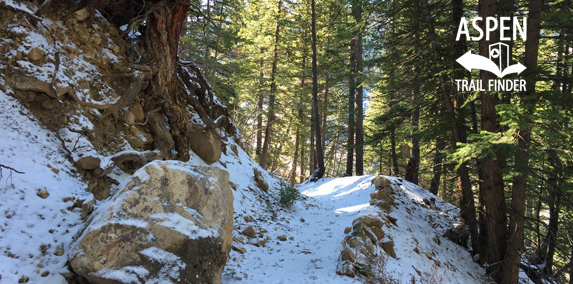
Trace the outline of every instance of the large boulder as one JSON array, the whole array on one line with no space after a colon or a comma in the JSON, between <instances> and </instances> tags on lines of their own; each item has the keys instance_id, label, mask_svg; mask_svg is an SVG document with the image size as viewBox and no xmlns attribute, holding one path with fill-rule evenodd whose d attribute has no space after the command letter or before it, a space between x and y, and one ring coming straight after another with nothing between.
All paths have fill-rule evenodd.
<instances>
[{"instance_id":1,"label":"large boulder","mask_svg":"<svg viewBox=\"0 0 573 284\"><path fill-rule=\"evenodd\" d=\"M70 254L71 268L78 274L84 277L91 283L201 283L220 283L222 272L232 246L233 212L233 196L229 186L229 173L216 167L196 166L177 161L154 161L137 171L127 185L115 194L107 208L102 208L74 246Z\"/></svg>"},{"instance_id":2,"label":"large boulder","mask_svg":"<svg viewBox=\"0 0 573 284\"><path fill-rule=\"evenodd\" d=\"M195 153L204 161L208 164L211 164L217 161L221 158L222 150L222 145L221 141L214 133L215 130L205 129L196 124L194 124L189 128L189 132L188 136L190 137L189 141L191 150Z\"/></svg>"}]
</instances>

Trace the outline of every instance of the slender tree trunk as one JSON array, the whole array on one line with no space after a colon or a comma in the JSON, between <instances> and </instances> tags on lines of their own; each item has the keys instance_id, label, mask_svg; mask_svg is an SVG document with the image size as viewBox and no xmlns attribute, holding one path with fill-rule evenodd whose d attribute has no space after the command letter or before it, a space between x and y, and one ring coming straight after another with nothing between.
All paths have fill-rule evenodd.
<instances>
[{"instance_id":1,"label":"slender tree trunk","mask_svg":"<svg viewBox=\"0 0 573 284\"><path fill-rule=\"evenodd\" d=\"M296 180L296 171L298 160L299 144L300 136L299 127L297 126L294 149L295 149L292 165L289 180L289 184L294 187Z\"/></svg>"},{"instance_id":2,"label":"slender tree trunk","mask_svg":"<svg viewBox=\"0 0 573 284\"><path fill-rule=\"evenodd\" d=\"M573 264L569 270L569 284L573 284ZM573 246L571 246L571 250L570 259L573 259Z\"/></svg>"},{"instance_id":3,"label":"slender tree trunk","mask_svg":"<svg viewBox=\"0 0 573 284\"><path fill-rule=\"evenodd\" d=\"M412 102L414 106L414 110L412 114L412 157L414 157L414 167L412 177L412 181L414 184L418 184L420 157L419 125L420 110L418 101L419 99L420 86L419 77L419 71L417 67L413 65L414 74L414 78L413 82L414 86L412 94ZM415 52L418 53L419 51L419 27L417 24L415 28L416 30L415 35L416 39L415 46Z\"/></svg>"},{"instance_id":4,"label":"slender tree trunk","mask_svg":"<svg viewBox=\"0 0 573 284\"><path fill-rule=\"evenodd\" d=\"M442 172L442 164L441 166L443 155L441 152L445 147L445 142L441 140L443 139L438 138L436 142L436 151L434 155L433 162L433 171L431 183L429 191L433 194L437 196L438 196L439 187L440 185L440 180Z\"/></svg>"},{"instance_id":5,"label":"slender tree trunk","mask_svg":"<svg viewBox=\"0 0 573 284\"><path fill-rule=\"evenodd\" d=\"M547 253L545 256L545 266L544 273L549 276L551 276L554 262L554 256L557 244L557 237L559 226L560 197L557 187L552 188L549 199L549 214L550 212L549 221L546 237L544 242L547 248ZM556 179L554 183L556 187L557 185Z\"/></svg>"},{"instance_id":6,"label":"slender tree trunk","mask_svg":"<svg viewBox=\"0 0 573 284\"><path fill-rule=\"evenodd\" d=\"M267 163L269 148L272 138L272 125L274 121L275 117L276 84L275 78L277 70L278 52L278 46L280 35L280 29L281 25L280 22L281 16L282 0L278 0L278 4L277 21L276 26L274 42L274 49L272 65L270 81L271 84L270 89L269 110L268 111L267 123L265 133L265 138L262 151L260 160L260 164L263 169L267 169Z\"/></svg>"},{"instance_id":7,"label":"slender tree trunk","mask_svg":"<svg viewBox=\"0 0 573 284\"><path fill-rule=\"evenodd\" d=\"M210 34L209 27L210 21L203 21L203 31L205 39L205 52L204 59L205 57L205 62L208 62L210 55L210 40L211 32ZM211 0L207 0L207 9L206 14L207 18L211 18L210 13L211 15Z\"/></svg>"},{"instance_id":8,"label":"slender tree trunk","mask_svg":"<svg viewBox=\"0 0 573 284\"><path fill-rule=\"evenodd\" d=\"M298 160L299 146L300 141L301 137L300 129L302 124L304 103L302 94L300 94L298 111L297 116L298 123L297 123L296 127L295 150L292 168L290 176L290 185L294 187L296 175L296 169ZM305 78L304 74L306 65L306 59L304 54L302 58L301 81L301 89L303 89L305 84Z\"/></svg>"},{"instance_id":9,"label":"slender tree trunk","mask_svg":"<svg viewBox=\"0 0 573 284\"><path fill-rule=\"evenodd\" d=\"M312 88L313 104L313 111L315 119L315 124L316 148L317 168L311 175L310 181L316 181L321 178L324 174L325 170L324 165L324 156L322 147L321 138L320 125L318 120L319 116L318 94L317 53L316 27L315 4L315 0L311 0L312 42L312 68L313 84Z\"/></svg>"},{"instance_id":10,"label":"slender tree trunk","mask_svg":"<svg viewBox=\"0 0 573 284\"><path fill-rule=\"evenodd\" d=\"M485 199L486 216L485 214L488 236L488 248L485 256L489 264L487 270L495 281L500 283L502 274L502 262L506 251L507 227L506 211L502 173L503 156L499 152L482 159L480 163L482 167L483 179L483 187ZM499 132L500 127L497 121L498 115L495 108L498 103L498 99L497 94L491 94L488 92L481 92L481 123L482 131L487 131L493 133ZM485 19L487 17L495 17L496 8L496 4L495 0L480 0L478 5L479 15ZM489 45L493 42L487 41L485 35L479 43L479 54L489 58ZM489 72L481 70L480 75L482 82L487 82L495 77ZM492 39L498 38L495 32L489 36ZM485 31L485 21L481 21L480 25Z\"/></svg>"},{"instance_id":11,"label":"slender tree trunk","mask_svg":"<svg viewBox=\"0 0 573 284\"><path fill-rule=\"evenodd\" d=\"M476 207L476 209L478 216L478 220L477 220L479 231L479 242L480 264L483 265L486 261L486 257L484 253L487 249L487 225L485 219L485 191L481 189L483 189L483 176L481 163L481 159L475 159L476 167L477 171L478 185L478 198L479 202ZM469 103L470 107L470 115L472 126L471 133L476 134L480 133L479 132L478 124L475 101L472 101Z\"/></svg>"},{"instance_id":12,"label":"slender tree trunk","mask_svg":"<svg viewBox=\"0 0 573 284\"><path fill-rule=\"evenodd\" d=\"M329 89L326 87L324 91L324 96L322 101L323 111L321 118L322 132L322 148L325 152L326 150L327 128L327 111L326 106L328 105L328 101Z\"/></svg>"},{"instance_id":13,"label":"slender tree trunk","mask_svg":"<svg viewBox=\"0 0 573 284\"><path fill-rule=\"evenodd\" d=\"M349 88L348 111L348 133L347 152L346 175L351 176L353 175L354 161L354 154L355 118L355 85L356 53L356 39L352 37L350 44L350 58L349 62L350 66L349 81Z\"/></svg>"},{"instance_id":14,"label":"slender tree trunk","mask_svg":"<svg viewBox=\"0 0 573 284\"><path fill-rule=\"evenodd\" d=\"M315 116L313 110L313 104L311 104L311 117L310 134L310 138L309 159L309 169L311 176L314 171L315 171L316 167L316 158L315 139L315 135L314 137L315 129Z\"/></svg>"},{"instance_id":15,"label":"slender tree trunk","mask_svg":"<svg viewBox=\"0 0 573 284\"><path fill-rule=\"evenodd\" d=\"M306 167L305 162L306 159L305 154L305 141L307 140L302 140L302 143L300 143L300 172L299 183L301 183L306 179L305 170ZM304 120L305 116L303 116L303 120L301 121L301 125L304 125Z\"/></svg>"},{"instance_id":16,"label":"slender tree trunk","mask_svg":"<svg viewBox=\"0 0 573 284\"><path fill-rule=\"evenodd\" d=\"M396 143L395 127L390 130L391 150L391 158L392 162L393 176L399 176L399 168L397 160ZM391 98L392 102L393 100L393 95Z\"/></svg>"},{"instance_id":17,"label":"slender tree trunk","mask_svg":"<svg viewBox=\"0 0 573 284\"><path fill-rule=\"evenodd\" d=\"M517 283L519 279L519 267L523 247L525 203L527 186L527 177L529 174L529 150L531 135L531 127L519 130L518 148L515 155L515 169L517 173L513 180L509 228L509 236L503 270L502 284L510 284ZM533 71L537 66L537 60L539 49L540 23L540 19L542 0L531 0L529 4L529 11L527 29L527 40L525 44L525 66L529 69L525 75L526 81L526 91L521 93L521 99L525 109L524 115L531 115L533 111L531 104L535 102L530 96L535 93L535 74ZM551 259L546 267L550 273L552 262L552 254ZM557 220L555 220L555 231L557 228Z\"/></svg>"},{"instance_id":18,"label":"slender tree trunk","mask_svg":"<svg viewBox=\"0 0 573 284\"><path fill-rule=\"evenodd\" d=\"M271 172L274 172L278 169L279 165L280 157L281 149L283 149L286 140L282 140L278 143L275 143L274 148L272 152L272 154L270 166ZM280 136L282 132L282 129L279 129L277 136L281 137ZM291 125L288 125L287 129L291 129ZM284 177L284 173L279 173Z\"/></svg>"},{"instance_id":19,"label":"slender tree trunk","mask_svg":"<svg viewBox=\"0 0 573 284\"><path fill-rule=\"evenodd\" d=\"M257 105L257 117L256 140L256 155L260 162L260 158L262 150L262 141L263 137L262 133L263 125L263 110L264 94L261 93L258 98ZM264 65L264 60L263 56L264 52L264 48L262 46L260 49L261 57L259 61L259 83L262 88L264 79L264 73L263 69Z\"/></svg>"},{"instance_id":20,"label":"slender tree trunk","mask_svg":"<svg viewBox=\"0 0 573 284\"><path fill-rule=\"evenodd\" d=\"M356 85L358 86L356 89L356 140L355 144L356 160L355 166L356 168L356 175L364 175L363 166L363 143L364 139L363 128L363 90L362 83L363 61L363 48L361 27L357 27L356 34ZM352 12L357 25L362 25L362 0L353 0L352 5Z\"/></svg>"}]
</instances>

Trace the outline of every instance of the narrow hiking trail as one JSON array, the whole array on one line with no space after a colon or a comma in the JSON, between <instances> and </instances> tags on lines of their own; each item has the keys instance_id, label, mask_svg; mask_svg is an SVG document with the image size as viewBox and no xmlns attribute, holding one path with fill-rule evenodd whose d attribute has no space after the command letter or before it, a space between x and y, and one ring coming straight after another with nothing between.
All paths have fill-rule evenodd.
<instances>
[{"instance_id":1,"label":"narrow hiking trail","mask_svg":"<svg viewBox=\"0 0 573 284\"><path fill-rule=\"evenodd\" d=\"M304 197L302 202L297 202L290 211L275 212L277 217L261 218L248 223L242 218L236 218L235 225L240 227L239 232L251 224L259 234L258 240L269 239L265 246L255 246L257 240L242 236L234 238L243 242L244 254L233 250L223 276L223 283L241 282L246 283L359 283L359 278L353 278L337 275L336 270L344 240L346 227L352 227L352 220L364 215L378 216L380 209L370 205L370 193L375 192L371 182L373 176L322 179L315 183L301 185L299 189ZM436 198L420 187L404 181L392 184L397 191L396 201L397 205L389 215L397 219L396 223L384 228L386 235L393 239L397 259L388 257L385 271L404 283L411 283L412 278L418 280L426 273L442 277L442 283L479 283L485 271L472 261L472 257L466 250L443 237L443 233L455 223L459 209L437 198L435 211L423 206L423 199ZM287 236L286 242L277 239L283 235ZM390 177L393 181L399 179Z\"/></svg>"}]
</instances>

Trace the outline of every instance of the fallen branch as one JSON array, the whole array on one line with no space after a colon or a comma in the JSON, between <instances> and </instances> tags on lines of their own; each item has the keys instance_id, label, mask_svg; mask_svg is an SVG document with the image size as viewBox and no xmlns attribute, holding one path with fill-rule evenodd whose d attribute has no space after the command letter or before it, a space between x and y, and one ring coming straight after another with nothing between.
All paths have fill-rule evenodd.
<instances>
[{"instance_id":1,"label":"fallen branch","mask_svg":"<svg viewBox=\"0 0 573 284\"><path fill-rule=\"evenodd\" d=\"M20 174L24 174L26 173L17 170L11 167L0 164L0 168L4 168L17 173Z\"/></svg>"}]
</instances>

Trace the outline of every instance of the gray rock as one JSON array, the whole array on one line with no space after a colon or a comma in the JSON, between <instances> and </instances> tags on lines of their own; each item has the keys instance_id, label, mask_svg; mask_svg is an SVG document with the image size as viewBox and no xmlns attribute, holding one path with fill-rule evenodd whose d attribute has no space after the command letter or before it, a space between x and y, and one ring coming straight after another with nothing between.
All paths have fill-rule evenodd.
<instances>
[{"instance_id":1,"label":"gray rock","mask_svg":"<svg viewBox=\"0 0 573 284\"><path fill-rule=\"evenodd\" d=\"M228 184L229 173L216 167L195 166L177 161L155 161L136 171L130 182L113 196L107 209L96 216L70 251L70 266L74 272L84 277L91 283L119 283L112 280L114 273L125 273L139 279L135 282L145 283L154 279L184 283L220 283L222 272L232 246L233 212L233 196ZM141 268L139 275L133 274L132 267Z\"/></svg>"}]
</instances>

